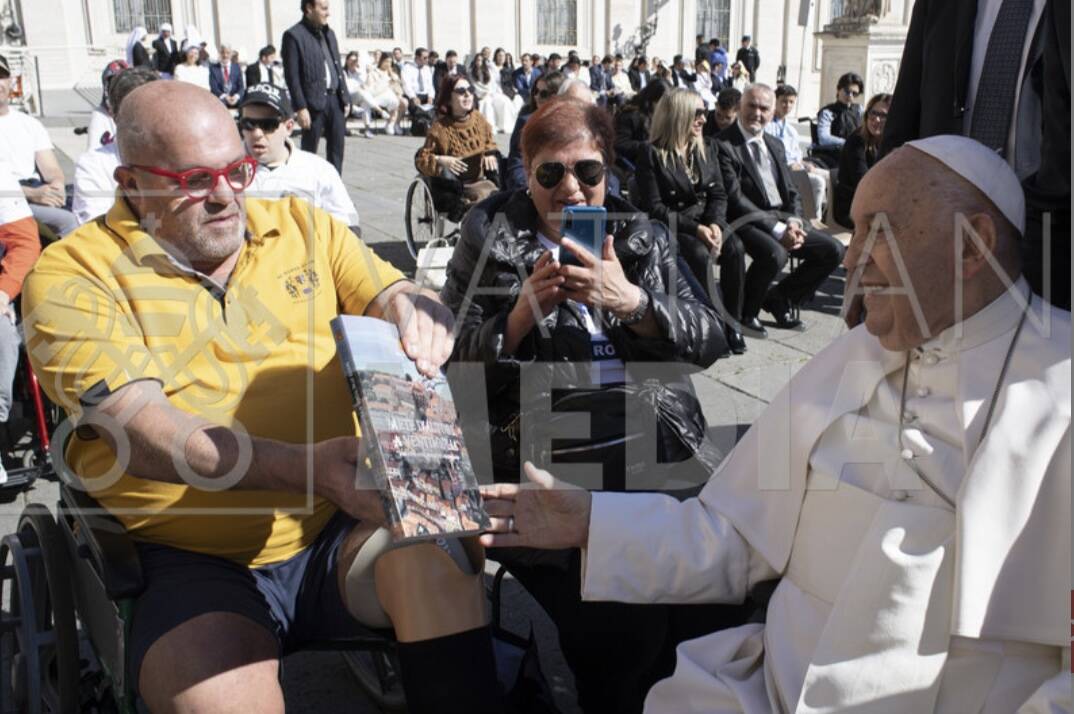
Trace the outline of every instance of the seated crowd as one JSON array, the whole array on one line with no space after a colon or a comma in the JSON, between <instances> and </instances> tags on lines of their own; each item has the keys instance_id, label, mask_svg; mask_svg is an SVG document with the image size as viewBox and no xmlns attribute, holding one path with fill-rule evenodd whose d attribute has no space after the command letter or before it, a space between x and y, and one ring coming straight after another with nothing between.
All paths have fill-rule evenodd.
<instances>
[{"instance_id":1,"label":"seated crowd","mask_svg":"<svg viewBox=\"0 0 1074 714\"><path fill-rule=\"evenodd\" d=\"M23 151L0 163L0 185L21 186L26 199L0 203L0 385L9 384L17 336L11 302L23 287L27 353L46 393L78 423L64 458L135 539L147 586L135 601L126 653L130 680L150 711L283 710L279 657L314 641L390 631L410 712L506 712L512 695L499 679L484 586L485 557L504 565L551 617L586 712L830 711L1046 711L1070 699L1064 594L1069 576L1069 316L1029 293L1016 247L1026 221L1019 182L1003 160L968 138L943 136L914 141L882 158L878 147L892 96L878 93L861 109L862 78L841 76L836 100L817 115L817 144L803 153L794 113L797 91L756 82L749 37L733 63L717 43L700 43L694 60L521 54L486 47L461 60L455 51L351 53L341 60L345 93L371 136L374 115L395 135L407 123L424 137L413 164L460 233L439 295L414 283L360 240L358 213L340 177L341 151L327 161L291 141L296 126L309 124L269 46L245 70L224 45L215 64L194 32L177 44L168 27L146 52L144 32L132 34L128 65L106 71L102 111L112 123L77 163L72 217L65 216L63 178L41 123L8 109L9 68L0 61L0 132L19 133ZM328 320L340 314L365 315L397 326L404 350L426 376L447 370L464 428L490 452L483 491L493 527L479 537L393 546L384 538L385 512L366 466ZM841 265L847 270L847 318L863 320L801 369L729 455L714 446L691 375L776 328L800 328L800 312ZM565 210L606 208L608 221L598 254L566 235ZM1015 518L1000 517L994 499L960 487L971 475L1013 496ZM967 216L976 237L958 263L939 235L954 234L955 215ZM835 218L854 232L848 249L819 225L831 192ZM1012 597L1034 582L1028 608L989 610L989 598ZM61 237L38 255L31 216ZM895 289L906 277L929 288L915 303ZM973 397L984 419L951 406ZM891 214L886 241L869 229ZM1005 379L1027 390L1000 400ZM570 425L580 411L590 428L581 436ZM497 149L497 133L511 133L507 157ZM991 386L986 394L965 386L974 375ZM586 488L556 477L575 468ZM954 295L965 296L966 313L951 314ZM1002 568L1009 552L1021 556L1019 568ZM853 437L863 420L875 436ZM310 289L287 290L295 275Z\"/></svg>"}]
</instances>

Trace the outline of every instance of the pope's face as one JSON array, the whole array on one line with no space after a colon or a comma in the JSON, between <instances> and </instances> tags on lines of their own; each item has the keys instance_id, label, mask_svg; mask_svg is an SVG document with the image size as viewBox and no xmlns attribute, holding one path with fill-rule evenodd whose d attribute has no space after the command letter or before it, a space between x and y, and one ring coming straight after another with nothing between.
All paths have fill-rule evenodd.
<instances>
[{"instance_id":1,"label":"pope's face","mask_svg":"<svg viewBox=\"0 0 1074 714\"><path fill-rule=\"evenodd\" d=\"M940 186L934 184L932 193L918 161L915 170L907 169L907 157L894 155L888 160L880 163L867 173L856 190L851 211L855 229L844 260L851 283L854 269L861 270L857 292L864 295L865 325L869 332L878 338L883 347L892 351L906 351L916 348L954 323L954 305L955 259L953 246L954 220L951 208L942 205ZM892 186L913 186L916 172L919 190L893 191ZM886 231L884 219L891 228Z\"/></svg>"}]
</instances>

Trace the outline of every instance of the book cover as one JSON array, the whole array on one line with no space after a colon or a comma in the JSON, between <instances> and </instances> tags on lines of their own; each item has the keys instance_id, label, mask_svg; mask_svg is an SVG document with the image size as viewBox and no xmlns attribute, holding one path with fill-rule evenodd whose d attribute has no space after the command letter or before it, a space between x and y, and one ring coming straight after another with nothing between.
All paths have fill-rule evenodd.
<instances>
[{"instance_id":1,"label":"book cover","mask_svg":"<svg viewBox=\"0 0 1074 714\"><path fill-rule=\"evenodd\" d=\"M389 527L395 541L476 534L490 527L480 496L477 481L466 449L448 382L442 374L431 379L421 374L402 349L396 326L380 319L342 315L331 322L345 376L351 392L371 468L380 491Z\"/></svg>"}]
</instances>

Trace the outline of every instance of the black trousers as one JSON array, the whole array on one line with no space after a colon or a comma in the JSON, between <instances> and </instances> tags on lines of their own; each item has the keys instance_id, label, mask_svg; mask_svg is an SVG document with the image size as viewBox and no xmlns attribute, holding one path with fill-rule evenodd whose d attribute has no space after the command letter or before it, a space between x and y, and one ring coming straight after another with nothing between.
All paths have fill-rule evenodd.
<instances>
[{"instance_id":1,"label":"black trousers","mask_svg":"<svg viewBox=\"0 0 1074 714\"><path fill-rule=\"evenodd\" d=\"M336 169L338 173L342 173L345 139L345 118L336 96L328 96L325 111L319 111L309 110L311 121L310 128L302 132L300 148L316 154L322 135L326 141L326 158Z\"/></svg>"},{"instance_id":2,"label":"black trousers","mask_svg":"<svg viewBox=\"0 0 1074 714\"><path fill-rule=\"evenodd\" d=\"M782 280L774 289L793 304L799 305L812 298L816 290L839 265L845 250L840 242L826 233L810 228L802 246L791 253L801 261L797 268ZM743 319L749 319L757 316L769 291L770 284L779 274L788 259L788 252L770 233L756 225L746 225L737 228L735 233L741 241L745 251L753 259L745 278L742 314Z\"/></svg>"},{"instance_id":3,"label":"black trousers","mask_svg":"<svg viewBox=\"0 0 1074 714\"><path fill-rule=\"evenodd\" d=\"M700 239L693 235L679 232L677 236L679 251L689 267L695 279L700 283L713 304L717 304L721 301L730 316L737 320L742 319L743 295L746 272L744 247L742 242L737 235L725 235L719 256L713 261L710 250ZM714 292L715 283L710 281L710 272L709 267L712 262L719 266L719 296Z\"/></svg>"}]
</instances>

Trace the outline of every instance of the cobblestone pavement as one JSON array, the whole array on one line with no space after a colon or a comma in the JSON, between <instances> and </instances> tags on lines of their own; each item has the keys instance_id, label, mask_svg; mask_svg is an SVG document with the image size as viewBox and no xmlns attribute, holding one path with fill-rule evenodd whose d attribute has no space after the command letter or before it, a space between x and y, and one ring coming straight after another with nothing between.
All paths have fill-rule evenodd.
<instances>
[{"instance_id":1,"label":"cobblestone pavement","mask_svg":"<svg viewBox=\"0 0 1074 714\"><path fill-rule=\"evenodd\" d=\"M748 354L721 361L693 378L715 442L726 451L793 373L844 329L837 315L843 280L834 276L809 309L803 310L804 330L788 331L770 327L768 340L748 339ZM373 139L347 138L343 177L360 214L364 238L381 255L409 273L415 267L404 245L403 207L406 190L415 175L412 158L421 142L420 138L377 136ZM339 653L314 652L289 655L284 662L284 687L290 712L378 712L360 690ZM514 631L525 634L532 624L542 656L542 667L557 692L557 699L565 712L578 711L573 704L573 682L559 652L554 628L532 599L510 578L505 582L504 623ZM74 136L72 129L86 122L86 115L77 110L52 116L46 121L69 179L73 176L72 159L83 149L85 138ZM35 501L55 505L57 493L54 483L40 482L31 489L0 505L0 535L12 531L23 505ZM507 136L499 135L498 141L506 151Z\"/></svg>"}]
</instances>

